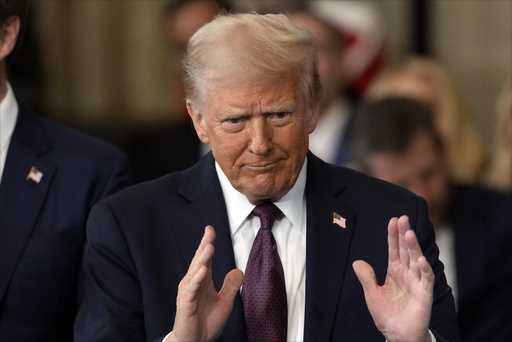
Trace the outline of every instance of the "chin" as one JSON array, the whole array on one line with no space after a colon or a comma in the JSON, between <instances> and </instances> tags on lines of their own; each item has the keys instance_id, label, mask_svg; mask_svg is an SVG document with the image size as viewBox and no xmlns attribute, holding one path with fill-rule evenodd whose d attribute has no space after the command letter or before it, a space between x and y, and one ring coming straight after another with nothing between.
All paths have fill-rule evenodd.
<instances>
[{"instance_id":1,"label":"chin","mask_svg":"<svg viewBox=\"0 0 512 342\"><path fill-rule=\"evenodd\" d=\"M246 188L241 191L249 200L252 203L261 201L269 199L275 199L277 195L277 191L275 191L273 187L265 187L259 186L261 187L253 186L257 184L252 184L250 188Z\"/></svg>"}]
</instances>

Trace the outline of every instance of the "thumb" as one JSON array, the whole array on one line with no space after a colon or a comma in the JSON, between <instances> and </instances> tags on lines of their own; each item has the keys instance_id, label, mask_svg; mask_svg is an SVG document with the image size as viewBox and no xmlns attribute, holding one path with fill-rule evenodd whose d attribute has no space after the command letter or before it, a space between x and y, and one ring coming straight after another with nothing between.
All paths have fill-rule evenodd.
<instances>
[{"instance_id":1,"label":"thumb","mask_svg":"<svg viewBox=\"0 0 512 342\"><path fill-rule=\"evenodd\" d=\"M367 262L360 260L356 260L352 265L355 273L357 277L363 288L364 293L366 297L371 296L376 289L377 285L375 273L373 269Z\"/></svg>"},{"instance_id":2,"label":"thumb","mask_svg":"<svg viewBox=\"0 0 512 342\"><path fill-rule=\"evenodd\" d=\"M219 293L220 298L225 301L232 302L240 289L244 275L239 269L234 269L227 273L224 279L223 285Z\"/></svg>"}]
</instances>

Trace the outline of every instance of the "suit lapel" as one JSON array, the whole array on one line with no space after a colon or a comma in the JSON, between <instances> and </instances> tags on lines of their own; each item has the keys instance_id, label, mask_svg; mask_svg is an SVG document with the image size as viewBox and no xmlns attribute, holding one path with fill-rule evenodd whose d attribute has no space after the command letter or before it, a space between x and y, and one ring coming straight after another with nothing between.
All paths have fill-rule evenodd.
<instances>
[{"instance_id":1,"label":"suit lapel","mask_svg":"<svg viewBox=\"0 0 512 342\"><path fill-rule=\"evenodd\" d=\"M226 207L219 181L215 170L213 157L210 152L196 167L183 187L180 192L190 203L190 211L188 216L190 220L190 230L180 230L179 234L185 235L179 240L182 244L187 268L198 246L206 225L212 225L216 230L215 254L212 267L213 279L218 291L222 286L226 274L236 267ZM240 296L237 295L231 315L219 339L223 341L246 341L245 324Z\"/></svg>"},{"instance_id":2,"label":"suit lapel","mask_svg":"<svg viewBox=\"0 0 512 342\"><path fill-rule=\"evenodd\" d=\"M330 180L329 174L330 168L310 153L308 159L308 173L306 189L307 213L306 299L304 337L304 341L308 342L317 341L329 341L331 334L342 288L344 276L348 266L348 254L352 237L355 231L356 224L354 211L343 202L343 194L344 186L340 184L340 178ZM333 223L333 213L340 215L345 221L346 228Z\"/></svg>"},{"instance_id":3,"label":"suit lapel","mask_svg":"<svg viewBox=\"0 0 512 342\"><path fill-rule=\"evenodd\" d=\"M7 156L4 172L0 186L0 230L4 237L0 242L0 302L5 294L19 259L35 225L51 182L56 166L44 157L50 147L49 142L44 134L44 130L36 120L28 114L20 112L14 133L12 137ZM43 174L39 183L26 178L33 166Z\"/></svg>"}]
</instances>

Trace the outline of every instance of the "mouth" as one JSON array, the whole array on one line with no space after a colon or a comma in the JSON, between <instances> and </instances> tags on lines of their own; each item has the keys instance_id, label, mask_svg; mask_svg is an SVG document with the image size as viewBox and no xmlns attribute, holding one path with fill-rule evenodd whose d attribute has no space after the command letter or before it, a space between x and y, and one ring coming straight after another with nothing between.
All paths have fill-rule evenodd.
<instances>
[{"instance_id":1,"label":"mouth","mask_svg":"<svg viewBox=\"0 0 512 342\"><path fill-rule=\"evenodd\" d=\"M276 161L259 163L247 164L243 166L246 169L250 171L257 172L265 172L269 171L273 169L278 165L279 161L279 160Z\"/></svg>"}]
</instances>

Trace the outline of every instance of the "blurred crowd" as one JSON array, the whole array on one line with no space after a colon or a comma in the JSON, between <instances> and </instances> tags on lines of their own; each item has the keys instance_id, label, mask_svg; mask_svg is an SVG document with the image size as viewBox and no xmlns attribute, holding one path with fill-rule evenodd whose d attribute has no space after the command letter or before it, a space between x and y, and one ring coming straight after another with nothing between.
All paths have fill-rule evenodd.
<instances>
[{"instance_id":1,"label":"blurred crowd","mask_svg":"<svg viewBox=\"0 0 512 342\"><path fill-rule=\"evenodd\" d=\"M308 29L317 40L320 77L323 89L320 123L310 138L310 150L321 158L337 165L350 167L386 181L396 183L424 197L428 203L448 281L454 291L462 337L468 341L479 341L490 336L491 341L512 340L503 327L512 325L512 303L508 289L512 286L512 269L506 269L506 262L512 260L512 253L508 245L512 240L512 89L511 74L504 76L502 91L496 95L496 108L488 108L488 115L495 127L492 148L485 148L471 114L464 105L449 73L435 57L411 55L391 65L386 58L387 46L383 28L374 9L366 3L335 1L257 1L171 0L164 7L164 31L175 60L181 60L189 38L195 31L222 11L235 12L247 11L288 13L298 25ZM183 83L172 79L173 89L170 95L176 120L147 126L130 128L120 139L105 136L120 146L128 156L135 182L146 181L190 166L209 150L199 142L185 108Z\"/></svg>"}]
</instances>

